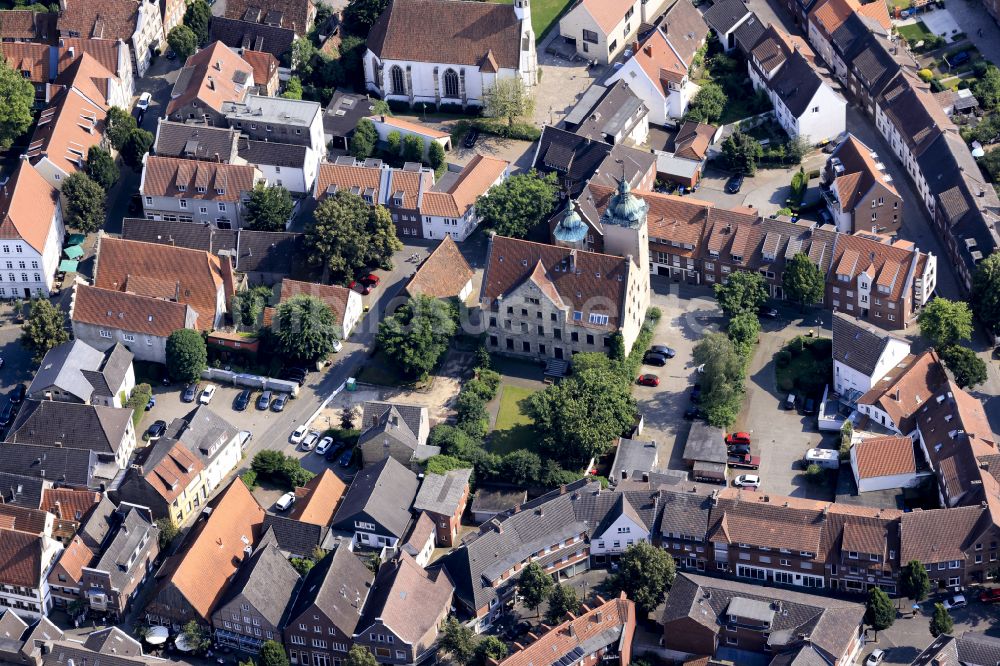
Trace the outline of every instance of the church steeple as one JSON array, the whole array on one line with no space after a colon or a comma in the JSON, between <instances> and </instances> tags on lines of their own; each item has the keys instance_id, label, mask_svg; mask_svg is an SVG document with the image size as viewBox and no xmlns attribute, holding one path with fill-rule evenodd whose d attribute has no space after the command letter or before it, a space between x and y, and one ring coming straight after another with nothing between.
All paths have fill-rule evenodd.
<instances>
[{"instance_id":1,"label":"church steeple","mask_svg":"<svg viewBox=\"0 0 1000 666\"><path fill-rule=\"evenodd\" d=\"M645 226L648 209L648 203L632 194L630 185L624 175L619 181L616 194L611 199L601 219L601 223L605 225L612 225L626 228L635 229Z\"/></svg>"}]
</instances>

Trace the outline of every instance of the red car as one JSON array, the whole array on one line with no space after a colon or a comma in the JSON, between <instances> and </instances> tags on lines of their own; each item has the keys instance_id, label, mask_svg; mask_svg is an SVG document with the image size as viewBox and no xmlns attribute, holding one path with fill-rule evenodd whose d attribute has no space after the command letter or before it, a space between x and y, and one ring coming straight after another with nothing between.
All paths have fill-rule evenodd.
<instances>
[{"instance_id":1,"label":"red car","mask_svg":"<svg viewBox=\"0 0 1000 666\"><path fill-rule=\"evenodd\" d=\"M728 465L733 468L756 470L759 468L760 462L760 457L747 454L728 454Z\"/></svg>"},{"instance_id":2,"label":"red car","mask_svg":"<svg viewBox=\"0 0 1000 666\"><path fill-rule=\"evenodd\" d=\"M369 285L352 280L349 285L349 289L357 291L365 295L370 294L372 289Z\"/></svg>"},{"instance_id":3,"label":"red car","mask_svg":"<svg viewBox=\"0 0 1000 666\"><path fill-rule=\"evenodd\" d=\"M380 277L374 274L370 274L360 279L362 283L372 288L378 286L380 282Z\"/></svg>"},{"instance_id":4,"label":"red car","mask_svg":"<svg viewBox=\"0 0 1000 666\"><path fill-rule=\"evenodd\" d=\"M745 432L735 432L737 433L732 433L726 436L725 441L726 445L742 444L749 445L751 442L751 438L749 434Z\"/></svg>"},{"instance_id":5,"label":"red car","mask_svg":"<svg viewBox=\"0 0 1000 666\"><path fill-rule=\"evenodd\" d=\"M645 374L638 377L637 383L644 386L653 387L657 387L659 384L659 379L657 375L653 374Z\"/></svg>"},{"instance_id":6,"label":"red car","mask_svg":"<svg viewBox=\"0 0 1000 666\"><path fill-rule=\"evenodd\" d=\"M986 590L979 595L979 600L984 603L995 603L1000 602L1000 588L994 588Z\"/></svg>"}]
</instances>

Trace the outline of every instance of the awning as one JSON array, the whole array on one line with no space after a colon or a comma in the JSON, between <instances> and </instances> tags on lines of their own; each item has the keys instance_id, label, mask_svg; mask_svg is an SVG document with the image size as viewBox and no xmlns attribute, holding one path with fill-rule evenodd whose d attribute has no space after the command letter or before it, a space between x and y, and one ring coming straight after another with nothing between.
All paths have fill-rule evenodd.
<instances>
[{"instance_id":1,"label":"awning","mask_svg":"<svg viewBox=\"0 0 1000 666\"><path fill-rule=\"evenodd\" d=\"M169 637L169 631L167 627L159 626L151 626L145 638L146 642L152 645L160 645L165 643Z\"/></svg>"},{"instance_id":2,"label":"awning","mask_svg":"<svg viewBox=\"0 0 1000 666\"><path fill-rule=\"evenodd\" d=\"M86 234L70 234L67 241L67 245L80 245L84 243L86 239Z\"/></svg>"},{"instance_id":3,"label":"awning","mask_svg":"<svg viewBox=\"0 0 1000 666\"><path fill-rule=\"evenodd\" d=\"M78 259L84 255L84 251L81 245L71 245L64 248L63 252L66 257L70 259Z\"/></svg>"},{"instance_id":4,"label":"awning","mask_svg":"<svg viewBox=\"0 0 1000 666\"><path fill-rule=\"evenodd\" d=\"M175 639L174 644L176 648L180 651L185 652L189 652L193 651L194 647L188 641L184 633L178 635Z\"/></svg>"},{"instance_id":5,"label":"awning","mask_svg":"<svg viewBox=\"0 0 1000 666\"><path fill-rule=\"evenodd\" d=\"M76 272L78 269L78 261L67 259L60 261L58 270L65 273L72 272Z\"/></svg>"}]
</instances>

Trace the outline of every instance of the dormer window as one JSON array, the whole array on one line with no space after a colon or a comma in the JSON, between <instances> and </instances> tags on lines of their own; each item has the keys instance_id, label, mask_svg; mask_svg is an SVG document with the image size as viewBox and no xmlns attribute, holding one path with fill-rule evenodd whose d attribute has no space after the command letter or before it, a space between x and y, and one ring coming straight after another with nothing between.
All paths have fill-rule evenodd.
<instances>
[{"instance_id":1,"label":"dormer window","mask_svg":"<svg viewBox=\"0 0 1000 666\"><path fill-rule=\"evenodd\" d=\"M225 195L225 189L223 188L216 188L216 190L215 190L217 195Z\"/></svg>"},{"instance_id":2,"label":"dormer window","mask_svg":"<svg viewBox=\"0 0 1000 666\"><path fill-rule=\"evenodd\" d=\"M206 188L202 186L198 186L197 188L197 192L202 194L206 192Z\"/></svg>"},{"instance_id":3,"label":"dormer window","mask_svg":"<svg viewBox=\"0 0 1000 666\"><path fill-rule=\"evenodd\" d=\"M186 192L186 185L184 184L178 184L176 187L179 192Z\"/></svg>"}]
</instances>

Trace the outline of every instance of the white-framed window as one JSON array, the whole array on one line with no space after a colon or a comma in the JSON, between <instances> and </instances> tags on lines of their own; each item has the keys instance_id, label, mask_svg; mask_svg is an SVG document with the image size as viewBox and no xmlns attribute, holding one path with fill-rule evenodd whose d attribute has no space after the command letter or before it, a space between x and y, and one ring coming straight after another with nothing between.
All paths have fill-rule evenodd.
<instances>
[{"instance_id":1,"label":"white-framed window","mask_svg":"<svg viewBox=\"0 0 1000 666\"><path fill-rule=\"evenodd\" d=\"M589 316L589 322L593 324L603 325L607 324L609 320L609 316L607 315L591 313Z\"/></svg>"},{"instance_id":2,"label":"white-framed window","mask_svg":"<svg viewBox=\"0 0 1000 666\"><path fill-rule=\"evenodd\" d=\"M187 200L183 199L179 199L179 207L182 209L187 209L188 205L188 204Z\"/></svg>"},{"instance_id":3,"label":"white-framed window","mask_svg":"<svg viewBox=\"0 0 1000 666\"><path fill-rule=\"evenodd\" d=\"M112 336L111 332L106 330L100 329L99 333L101 337L110 339Z\"/></svg>"},{"instance_id":4,"label":"white-framed window","mask_svg":"<svg viewBox=\"0 0 1000 666\"><path fill-rule=\"evenodd\" d=\"M218 210L221 212L226 212L226 204L223 202L219 202L218 205Z\"/></svg>"},{"instance_id":5,"label":"white-framed window","mask_svg":"<svg viewBox=\"0 0 1000 666\"><path fill-rule=\"evenodd\" d=\"M134 342L135 338L134 334L127 333L123 333L123 338L125 342Z\"/></svg>"}]
</instances>

